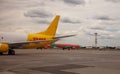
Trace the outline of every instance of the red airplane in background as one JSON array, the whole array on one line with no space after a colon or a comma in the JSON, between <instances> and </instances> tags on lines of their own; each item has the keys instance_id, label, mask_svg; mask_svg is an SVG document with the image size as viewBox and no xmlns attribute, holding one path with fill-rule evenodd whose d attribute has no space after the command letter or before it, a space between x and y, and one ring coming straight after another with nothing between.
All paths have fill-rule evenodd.
<instances>
[{"instance_id":1,"label":"red airplane in background","mask_svg":"<svg viewBox=\"0 0 120 74\"><path fill-rule=\"evenodd\" d=\"M76 49L80 48L80 45L72 44L51 44L53 45L48 45L44 47L45 49L52 48L56 48L54 47L58 48L62 48L63 50L66 49L70 50L71 49Z\"/></svg>"}]
</instances>

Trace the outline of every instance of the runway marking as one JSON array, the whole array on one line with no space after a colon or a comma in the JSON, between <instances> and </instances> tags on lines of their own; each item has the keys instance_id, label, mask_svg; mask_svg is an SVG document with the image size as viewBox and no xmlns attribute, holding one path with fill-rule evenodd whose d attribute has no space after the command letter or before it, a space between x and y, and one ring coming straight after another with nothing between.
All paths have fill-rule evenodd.
<instances>
[{"instance_id":1,"label":"runway marking","mask_svg":"<svg viewBox=\"0 0 120 74\"><path fill-rule=\"evenodd\" d=\"M53 74L77 74L79 73L67 72L62 70L70 69L81 68L92 67L94 66L87 66L83 65L69 64L64 64L66 65L53 66L48 66L42 67L32 68L32 70L42 71L43 72L47 72Z\"/></svg>"}]
</instances>

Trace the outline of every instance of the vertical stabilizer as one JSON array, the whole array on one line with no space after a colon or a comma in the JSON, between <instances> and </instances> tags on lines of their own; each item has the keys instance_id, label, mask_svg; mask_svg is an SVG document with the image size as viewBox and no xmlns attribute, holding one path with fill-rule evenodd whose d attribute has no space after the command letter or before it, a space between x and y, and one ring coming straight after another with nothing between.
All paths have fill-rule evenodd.
<instances>
[{"instance_id":1,"label":"vertical stabilizer","mask_svg":"<svg viewBox=\"0 0 120 74\"><path fill-rule=\"evenodd\" d=\"M40 32L37 34L48 35L54 37L56 33L57 28L60 16L58 14L53 21L52 21L50 25L45 31L41 32Z\"/></svg>"}]
</instances>

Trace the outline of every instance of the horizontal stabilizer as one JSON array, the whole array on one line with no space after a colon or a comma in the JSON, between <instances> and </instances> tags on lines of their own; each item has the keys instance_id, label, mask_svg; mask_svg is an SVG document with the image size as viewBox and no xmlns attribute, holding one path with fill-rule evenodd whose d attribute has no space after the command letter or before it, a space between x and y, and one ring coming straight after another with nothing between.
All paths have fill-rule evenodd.
<instances>
[{"instance_id":1,"label":"horizontal stabilizer","mask_svg":"<svg viewBox=\"0 0 120 74\"><path fill-rule=\"evenodd\" d=\"M75 36L77 35L66 35L62 36L54 37L54 39L57 39L69 37Z\"/></svg>"}]
</instances>

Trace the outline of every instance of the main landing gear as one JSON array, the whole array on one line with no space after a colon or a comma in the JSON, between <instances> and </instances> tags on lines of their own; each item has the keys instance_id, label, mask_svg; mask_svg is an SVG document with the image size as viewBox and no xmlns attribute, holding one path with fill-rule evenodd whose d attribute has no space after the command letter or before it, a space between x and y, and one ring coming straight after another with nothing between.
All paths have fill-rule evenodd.
<instances>
[{"instance_id":1,"label":"main landing gear","mask_svg":"<svg viewBox=\"0 0 120 74\"><path fill-rule=\"evenodd\" d=\"M0 55L3 55L2 51L1 53L0 51Z\"/></svg>"},{"instance_id":2,"label":"main landing gear","mask_svg":"<svg viewBox=\"0 0 120 74\"><path fill-rule=\"evenodd\" d=\"M15 55L15 51L13 49L9 49L8 54L9 55Z\"/></svg>"}]
</instances>

